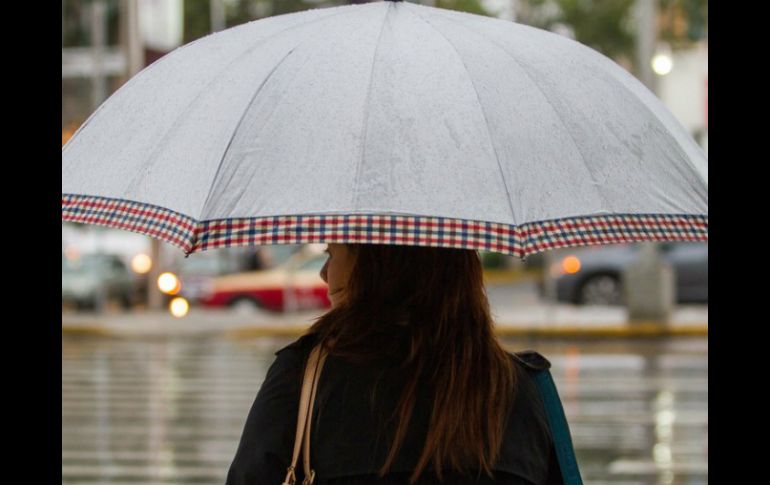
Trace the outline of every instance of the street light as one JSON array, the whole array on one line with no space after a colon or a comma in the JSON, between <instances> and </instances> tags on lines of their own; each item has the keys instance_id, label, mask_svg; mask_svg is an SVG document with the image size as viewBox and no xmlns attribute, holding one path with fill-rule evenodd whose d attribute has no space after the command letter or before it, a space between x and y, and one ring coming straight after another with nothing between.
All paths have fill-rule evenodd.
<instances>
[{"instance_id":1,"label":"street light","mask_svg":"<svg viewBox=\"0 0 770 485\"><path fill-rule=\"evenodd\" d=\"M160 275L157 281L157 285L161 292L170 295L175 295L179 293L181 289L181 283L178 277L172 273L167 272Z\"/></svg>"},{"instance_id":2,"label":"street light","mask_svg":"<svg viewBox=\"0 0 770 485\"><path fill-rule=\"evenodd\" d=\"M146 254L140 253L133 257L131 263L132 270L136 273L141 275L149 273L152 268L152 261L150 257Z\"/></svg>"},{"instance_id":3,"label":"street light","mask_svg":"<svg viewBox=\"0 0 770 485\"><path fill-rule=\"evenodd\" d=\"M669 45L664 43L659 44L651 63L654 72L660 76L664 76L670 73L673 68L673 62L671 49Z\"/></svg>"},{"instance_id":4,"label":"street light","mask_svg":"<svg viewBox=\"0 0 770 485\"><path fill-rule=\"evenodd\" d=\"M187 315L189 311L189 303L186 299L181 297L178 297L173 299L169 305L169 309L171 313L174 317L181 318Z\"/></svg>"}]
</instances>

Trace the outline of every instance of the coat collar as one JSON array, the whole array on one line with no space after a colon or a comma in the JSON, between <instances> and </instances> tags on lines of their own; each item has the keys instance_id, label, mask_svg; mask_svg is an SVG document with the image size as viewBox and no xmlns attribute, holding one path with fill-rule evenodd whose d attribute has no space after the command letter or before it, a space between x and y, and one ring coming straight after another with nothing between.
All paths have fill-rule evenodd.
<instances>
[{"instance_id":1,"label":"coat collar","mask_svg":"<svg viewBox=\"0 0 770 485\"><path fill-rule=\"evenodd\" d=\"M539 353L533 350L525 350L519 352L511 353L512 356L519 362L523 364L528 368L534 370L546 370L550 368L551 364L549 360Z\"/></svg>"}]
</instances>

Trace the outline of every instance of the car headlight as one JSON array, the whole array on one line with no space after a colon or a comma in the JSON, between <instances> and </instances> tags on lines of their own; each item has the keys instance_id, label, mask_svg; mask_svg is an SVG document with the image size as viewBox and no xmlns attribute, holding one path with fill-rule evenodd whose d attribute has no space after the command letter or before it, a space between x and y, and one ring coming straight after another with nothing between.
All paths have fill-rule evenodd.
<instances>
[{"instance_id":1,"label":"car headlight","mask_svg":"<svg viewBox=\"0 0 770 485\"><path fill-rule=\"evenodd\" d=\"M562 271L566 274L574 274L580 271L582 265L580 259L576 256L570 256L566 257L562 259L561 266Z\"/></svg>"},{"instance_id":2,"label":"car headlight","mask_svg":"<svg viewBox=\"0 0 770 485\"><path fill-rule=\"evenodd\" d=\"M582 266L580 259L576 256L572 255L568 255L553 263L550 269L551 276L554 278L558 278L566 275L575 274L579 272Z\"/></svg>"}]
</instances>

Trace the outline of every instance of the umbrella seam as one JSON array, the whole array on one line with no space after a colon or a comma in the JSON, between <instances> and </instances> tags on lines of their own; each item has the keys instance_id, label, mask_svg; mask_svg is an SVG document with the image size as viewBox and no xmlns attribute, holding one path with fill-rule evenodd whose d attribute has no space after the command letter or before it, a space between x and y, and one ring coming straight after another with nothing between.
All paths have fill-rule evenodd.
<instances>
[{"instance_id":1,"label":"umbrella seam","mask_svg":"<svg viewBox=\"0 0 770 485\"><path fill-rule=\"evenodd\" d=\"M253 96L247 105L247 107L233 133L224 153L211 187L202 211L202 215L205 214L206 205L207 205L212 196L214 188L217 184L220 172L227 154L234 139L237 131L240 127L246 115L262 88L289 56L305 42L303 42L293 47L276 65L266 77ZM230 205L235 208L246 193L245 189L241 191L234 203ZM230 177L224 184L225 188L229 185L233 178L237 175L237 171L232 171ZM246 185L247 187L259 171L253 170L248 182ZM268 116L266 123L280 104L280 99ZM255 138L259 138L260 131Z\"/></svg>"},{"instance_id":2,"label":"umbrella seam","mask_svg":"<svg viewBox=\"0 0 770 485\"><path fill-rule=\"evenodd\" d=\"M517 59L495 40L485 35L481 32L470 28L460 22L455 21L455 19L437 13L435 14L446 20L461 27L486 40L501 51L517 65L522 72L538 92L540 92L546 102L551 108L556 117L559 121L572 142L593 184L591 185L598 197L602 202L605 207L610 207L607 200L598 188L596 178L589 167L584 155L582 151L579 147L573 135L569 130L561 115L556 109L549 97L522 66Z\"/></svg>"},{"instance_id":3,"label":"umbrella seam","mask_svg":"<svg viewBox=\"0 0 770 485\"><path fill-rule=\"evenodd\" d=\"M465 71L476 96L480 111L484 120L491 146L495 155L495 159L500 172L503 184L505 188L514 227L518 227L509 189L505 178L505 174L502 168L495 144L481 99L472 77L462 57L452 41L442 32L437 28L428 20L418 13L409 11L413 16L417 17L427 24L447 42L451 46Z\"/></svg>"},{"instance_id":4,"label":"umbrella seam","mask_svg":"<svg viewBox=\"0 0 770 485\"><path fill-rule=\"evenodd\" d=\"M292 88L299 77L296 74L302 70L309 60L309 56L295 72L295 76L289 82L285 84L279 100L264 120L264 122L259 130L256 134L255 139L259 139L264 129L269 123L281 103L286 96L288 91ZM280 65L289 55L317 37L318 32L314 32L296 46L288 53L286 57L279 62ZM237 207L241 200L246 196L247 192L242 190L235 201L231 204L231 208ZM254 169L248 177L248 181L243 187L248 187L260 171ZM236 172L233 172L225 185L226 187L236 174ZM268 77L272 77L273 72L278 69L278 64L274 70ZM255 98L248 104L250 106ZM244 113L244 118L248 109ZM268 81L265 78L265 83Z\"/></svg>"},{"instance_id":5,"label":"umbrella seam","mask_svg":"<svg viewBox=\"0 0 770 485\"><path fill-rule=\"evenodd\" d=\"M368 124L371 100L371 90L373 82L375 66L383 32L389 15L391 10L390 8L393 2L387 2L386 10L376 44L373 56L369 82L364 106L365 110L363 118L363 123L361 141L362 145L360 155L357 162L354 186L353 210L358 212L359 188L359 184L360 172L366 149L366 139L368 132Z\"/></svg>"},{"instance_id":6,"label":"umbrella seam","mask_svg":"<svg viewBox=\"0 0 770 485\"><path fill-rule=\"evenodd\" d=\"M278 68L304 41L301 41L290 50L272 69L259 86L244 110L240 118L238 123L233 131L226 147L219 162L205 201L202 207L199 219L202 220L211 199L211 195L218 178L226 156L230 149L232 143L245 117L257 96L261 91L263 87L272 76ZM357 9L346 10L310 20L301 24L294 25L268 37L260 39L269 42L273 41L278 37L287 32L293 29L310 25L330 18L349 13L354 13L360 11ZM237 57L239 58L264 44L265 43L261 42L249 48L248 50Z\"/></svg>"},{"instance_id":7,"label":"umbrella seam","mask_svg":"<svg viewBox=\"0 0 770 485\"><path fill-rule=\"evenodd\" d=\"M522 72L526 75L541 93L551 107L573 142L593 183L592 186L602 202L606 207L610 207L607 199L598 188L599 186L593 173L589 167L583 154L576 142L575 138L567 128L562 117L552 104L549 98L541 88L534 81L526 70L522 68ZM605 71L602 67L597 65L596 67L606 75L605 79L615 83L622 89L630 95L626 98L635 102L650 113L650 109L647 106L637 95L632 92L610 72ZM679 142L671 134L670 130L663 130L662 135L670 139L673 146L683 153L683 150ZM517 65L521 66L517 60L506 50L496 42L484 35L479 33L482 37L486 38L514 61ZM691 166L690 158L685 153L682 158ZM653 118L659 119L653 112ZM617 140L617 135L613 134Z\"/></svg>"},{"instance_id":8,"label":"umbrella seam","mask_svg":"<svg viewBox=\"0 0 770 485\"><path fill-rule=\"evenodd\" d=\"M78 128L73 134L68 141L62 148L62 155L67 150L70 145L70 141L74 140L79 133L86 127L107 104L105 99L97 108ZM124 82L120 89L123 90L127 88L145 75L147 71L154 70L158 65L157 61L145 66ZM202 37L183 45L172 51L173 53L182 49L187 48L206 38Z\"/></svg>"},{"instance_id":9,"label":"umbrella seam","mask_svg":"<svg viewBox=\"0 0 770 485\"><path fill-rule=\"evenodd\" d=\"M686 181L694 175L698 182L702 183L707 192L708 186L707 181L700 178L700 173L699 169L693 162L692 158L687 154L687 150L683 147L683 143L674 135L673 131L667 124L668 121L657 115L639 95L635 94L616 74L597 62L595 66L598 71L604 74L604 79L615 84L626 93L628 93L628 97L645 111L650 114L651 118L660 122L666 129L661 131L661 135L669 139L671 144L688 166L692 170L688 173L683 172L678 165L671 167L681 174L682 178ZM641 82L631 75L631 81ZM678 120L674 119L674 124L678 123L681 125ZM677 130L682 127L676 127ZM642 85L647 90L646 86Z\"/></svg>"},{"instance_id":10,"label":"umbrella seam","mask_svg":"<svg viewBox=\"0 0 770 485\"><path fill-rule=\"evenodd\" d=\"M294 45L281 59L268 74L259 86L252 97L249 101L236 126L232 133L227 145L219 162L210 187L208 191L207 197L201 209L199 221L203 219L208 204L211 199L211 195L219 177L220 172L235 136L251 106L264 85L289 56L295 51L298 45ZM201 222L198 222L193 239L193 246L198 242L199 233L202 229Z\"/></svg>"},{"instance_id":11,"label":"umbrella seam","mask_svg":"<svg viewBox=\"0 0 770 485\"><path fill-rule=\"evenodd\" d=\"M252 45L239 53L224 66L222 70L213 76L201 89L188 104L186 108L177 116L177 120L186 114L191 108L197 99L201 97L208 87L218 80L227 68L256 49L272 41L276 38L289 31L324 19L345 13L344 11L320 17L301 23L292 25L276 33L265 37L261 37ZM126 190L127 194L135 190L137 185L143 180L148 184L149 174L154 164L153 160L158 152L162 149L164 142L178 126L176 122L168 128L159 141L156 142L150 154L145 161L143 166L146 172L140 171L129 184ZM175 53L188 48L203 39L197 39L197 40L187 44L174 51ZM199 219L209 199L207 198L201 210L201 213L196 215ZM129 81L137 79L145 70L132 77ZM159 64L153 63L144 70ZM214 177L219 173L219 165ZM141 177L143 172L145 177Z\"/></svg>"}]
</instances>

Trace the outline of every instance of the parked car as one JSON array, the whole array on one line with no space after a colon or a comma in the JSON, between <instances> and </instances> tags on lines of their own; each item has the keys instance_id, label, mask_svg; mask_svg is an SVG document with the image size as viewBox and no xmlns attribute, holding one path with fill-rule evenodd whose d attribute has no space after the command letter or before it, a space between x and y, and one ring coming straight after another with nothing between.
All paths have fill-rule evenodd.
<instances>
[{"instance_id":1,"label":"parked car","mask_svg":"<svg viewBox=\"0 0 770 485\"><path fill-rule=\"evenodd\" d=\"M243 258L231 256L226 249L218 251L212 251L193 254L189 257L180 261L175 272L181 283L181 290L179 295L185 298L192 303L196 303L205 292L214 278L224 275L240 272L244 270Z\"/></svg>"},{"instance_id":2,"label":"parked car","mask_svg":"<svg viewBox=\"0 0 770 485\"><path fill-rule=\"evenodd\" d=\"M215 278L246 272L253 272L272 268L287 260L291 254L299 250L301 245L276 245L255 247L251 246L242 246L223 248L191 254L189 258L180 258L173 263L172 272L179 278L181 285L181 290L178 296L185 297L191 304L198 304L205 293L209 292Z\"/></svg>"},{"instance_id":3,"label":"parked car","mask_svg":"<svg viewBox=\"0 0 770 485\"><path fill-rule=\"evenodd\" d=\"M101 304L110 301L116 301L125 309L130 309L134 301L136 279L119 256L112 254L85 254L75 258L68 258L62 253L62 306L71 304L80 309L84 308L95 309Z\"/></svg>"},{"instance_id":4,"label":"parked car","mask_svg":"<svg viewBox=\"0 0 770 485\"><path fill-rule=\"evenodd\" d=\"M639 243L630 243L574 248L559 251L556 262L555 291L557 301L581 305L586 304L620 305L624 303L623 290L623 273L636 260L640 246ZM708 303L708 242L664 242L659 244L660 253L664 260L671 264L674 272L676 297L677 303ZM539 288L541 296L545 294L542 280Z\"/></svg>"},{"instance_id":5,"label":"parked car","mask_svg":"<svg viewBox=\"0 0 770 485\"><path fill-rule=\"evenodd\" d=\"M320 272L327 258L325 254L308 251L300 251L293 254L284 262L270 269L251 271L221 276L210 279L200 295L198 302L205 307L223 308L228 307L238 310L262 309L279 312L291 309L302 310L330 307L331 303L327 295L327 285L320 276Z\"/></svg>"}]
</instances>

